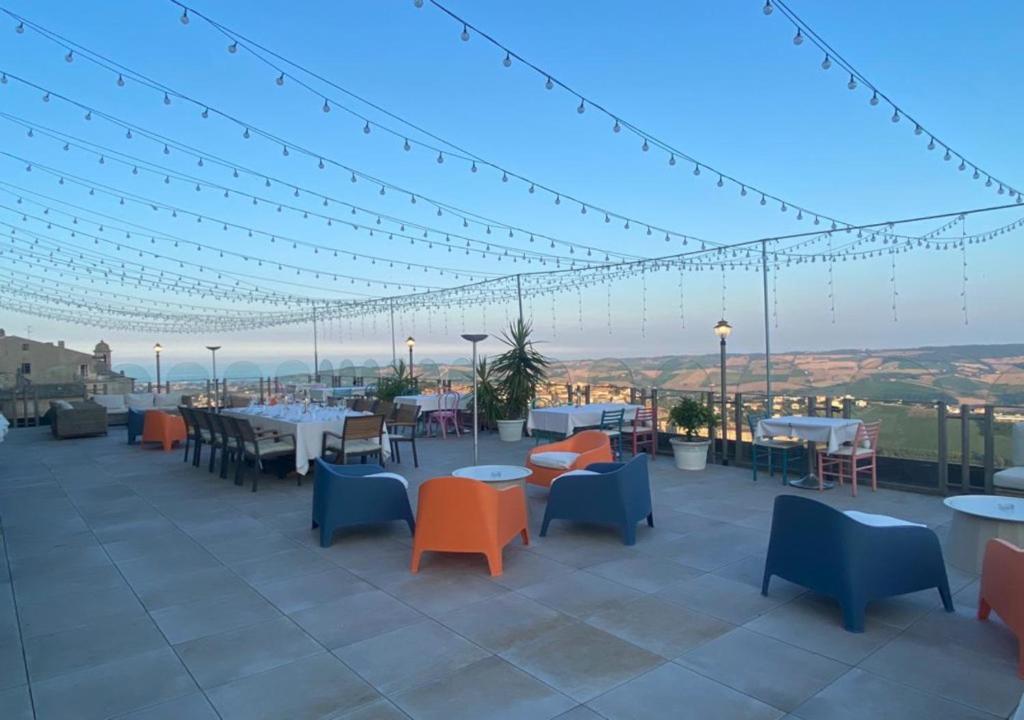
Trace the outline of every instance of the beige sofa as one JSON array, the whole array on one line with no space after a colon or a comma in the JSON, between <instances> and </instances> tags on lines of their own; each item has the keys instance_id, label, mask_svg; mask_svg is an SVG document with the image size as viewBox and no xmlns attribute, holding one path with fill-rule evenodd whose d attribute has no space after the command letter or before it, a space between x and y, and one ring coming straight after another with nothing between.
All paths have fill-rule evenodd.
<instances>
[{"instance_id":1,"label":"beige sofa","mask_svg":"<svg viewBox=\"0 0 1024 720\"><path fill-rule=\"evenodd\" d=\"M108 425L126 424L129 409L140 411L152 409L173 409L185 403L185 396L177 394L132 393L126 394L103 394L93 395L91 399L106 409Z\"/></svg>"}]
</instances>

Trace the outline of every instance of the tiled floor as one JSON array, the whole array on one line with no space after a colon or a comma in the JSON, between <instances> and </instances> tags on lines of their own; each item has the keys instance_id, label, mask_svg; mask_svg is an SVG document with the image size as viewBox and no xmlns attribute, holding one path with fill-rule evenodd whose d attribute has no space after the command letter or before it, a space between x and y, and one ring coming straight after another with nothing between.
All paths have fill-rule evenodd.
<instances>
[{"instance_id":1,"label":"tiled floor","mask_svg":"<svg viewBox=\"0 0 1024 720\"><path fill-rule=\"evenodd\" d=\"M863 635L844 632L836 605L777 579L767 599L758 592L773 499L783 488L766 477L755 485L746 471L716 466L696 475L677 471L668 457L652 463L657 528L641 527L636 547L623 547L615 530L555 523L548 538L535 537L546 493L530 488L532 545L507 548L504 575L491 580L482 557L426 555L420 575L408 573L410 539L404 524L339 535L331 549L321 549L309 527L311 487L268 477L256 494L181 462L181 454L126 446L122 428L105 438L56 441L43 429L14 430L0 446L0 719L163 719L521 719L654 718L847 720L1007 718L1024 689L1015 672L1016 640L998 621L975 621L976 579L951 570L957 613L944 614L935 591L875 604ZM944 538L950 516L937 498L888 491L864 492L856 499L837 489L820 496L829 503L927 522ZM471 443L463 439L422 441L420 470L404 467L413 495L421 480L471 462ZM510 445L482 437L482 461L520 463L529 442Z\"/></svg>"}]
</instances>

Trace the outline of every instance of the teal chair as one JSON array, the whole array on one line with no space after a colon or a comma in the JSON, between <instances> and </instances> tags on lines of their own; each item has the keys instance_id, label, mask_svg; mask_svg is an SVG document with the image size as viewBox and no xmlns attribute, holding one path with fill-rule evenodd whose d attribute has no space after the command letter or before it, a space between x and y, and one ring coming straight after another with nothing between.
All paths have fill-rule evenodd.
<instances>
[{"instance_id":1,"label":"teal chair","mask_svg":"<svg viewBox=\"0 0 1024 720\"><path fill-rule=\"evenodd\" d=\"M614 450L616 458L622 458L622 435L625 410L603 410L598 428L608 436Z\"/></svg>"},{"instance_id":2,"label":"teal chair","mask_svg":"<svg viewBox=\"0 0 1024 720\"><path fill-rule=\"evenodd\" d=\"M766 413L748 414L747 419L752 439L752 467L753 479L756 483L759 465L766 465L770 476L774 476L774 470L781 459L782 479L784 485L787 481L790 464L799 462L807 457L804 445L800 441L786 440L779 440L772 438L758 438L757 433L757 426L759 421L768 417Z\"/></svg>"}]
</instances>

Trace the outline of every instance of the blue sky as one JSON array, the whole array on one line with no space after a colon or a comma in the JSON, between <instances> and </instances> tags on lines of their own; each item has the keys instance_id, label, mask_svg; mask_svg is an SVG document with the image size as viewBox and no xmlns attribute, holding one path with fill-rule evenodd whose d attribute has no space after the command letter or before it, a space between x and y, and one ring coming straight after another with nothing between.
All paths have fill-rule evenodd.
<instances>
[{"instance_id":1,"label":"blue sky","mask_svg":"<svg viewBox=\"0 0 1024 720\"><path fill-rule=\"evenodd\" d=\"M862 88L850 93L838 68L822 72L820 53L808 43L792 45L793 27L777 12L765 18L758 1L726 3L474 3L452 0L449 7L629 120L704 161L794 202L856 223L999 204L1000 198L948 164L904 123L893 125ZM614 132L597 112L576 113L576 98L543 88L543 80L517 64L505 69L498 51L477 38L461 43L458 26L428 5L417 10L410 0L331 3L197 2L196 8L390 110L514 171L627 215L724 243L811 229L807 222L715 186L715 176L641 151L631 135ZM289 82L278 88L270 71L245 53L228 54L226 41L198 19L183 27L173 4L161 2L110 5L6 0L0 4L113 59L267 130L426 196L540 232L609 250L652 256L685 249L562 204L452 161L439 165L431 153L373 131L339 111L320 112L322 101ZM1024 107L1015 82L1024 68L1015 29L1024 26L1024 9L1015 3L794 3L793 8L870 79L971 160L1020 186L1024 151L1018 138ZM892 320L889 258L835 264L835 323L830 310L825 265L807 265L779 270L773 346L783 350L1021 341L1024 320L1015 269L1019 231L968 249L968 325L961 311L961 258L957 251L904 254L897 259L898 323ZM244 140L234 126L133 85L118 88L110 75L80 60L65 63L63 50L0 19L0 68L105 112L283 179L414 221L443 226L428 207L331 170L259 139ZM651 275L645 296L639 279L526 304L550 355L565 357L708 352L716 343L710 329L723 312L719 273L687 273L681 322L678 274ZM511 272L510 266L356 234L217 194L130 173L81 152L61 152L60 145L0 119L0 144L11 154L220 219L288 236L385 257L492 273ZM310 327L152 338L31 318L0 309L0 326L11 332L90 348L101 335L114 346L116 361L148 360L153 341L163 343L168 362L204 359L203 344L222 344L225 361L254 359L263 364L311 355ZM296 203L290 188L242 179L141 141L60 102L41 103L38 92L13 83L0 87L1 111L218 183ZM286 246L95 196L0 157L0 180L167 233L309 267L327 267L327 258ZM450 358L463 353L456 335L463 329L497 332L512 308L502 305L441 314L424 312L398 317L396 336L416 335L420 357ZM391 359L390 331L384 318L324 326L320 354L332 360ZM726 314L735 327L732 347L756 352L763 342L759 275L738 270L727 277ZM383 280L451 284L453 279L361 263L345 263L343 271ZM288 274L295 293L343 298L336 284ZM979 232L1024 216L1024 210L969 219L967 232ZM211 266L263 276L268 288L285 276L204 255ZM906 229L924 233L936 223Z\"/></svg>"}]
</instances>

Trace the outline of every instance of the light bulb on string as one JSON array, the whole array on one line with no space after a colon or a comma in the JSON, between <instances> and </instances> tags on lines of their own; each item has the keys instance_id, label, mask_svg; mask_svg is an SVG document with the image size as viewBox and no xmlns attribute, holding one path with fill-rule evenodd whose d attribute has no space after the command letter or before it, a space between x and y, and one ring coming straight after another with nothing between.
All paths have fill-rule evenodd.
<instances>
[{"instance_id":1,"label":"light bulb on string","mask_svg":"<svg viewBox=\"0 0 1024 720\"><path fill-rule=\"evenodd\" d=\"M580 103L577 108L577 112L578 114L582 114L584 113L586 108L585 106L585 102L581 97L580 102Z\"/></svg>"},{"instance_id":2,"label":"light bulb on string","mask_svg":"<svg viewBox=\"0 0 1024 720\"><path fill-rule=\"evenodd\" d=\"M773 5L771 4L771 0L766 0L766 1L763 7L763 12L765 16L771 15L774 9Z\"/></svg>"},{"instance_id":3,"label":"light bulb on string","mask_svg":"<svg viewBox=\"0 0 1024 720\"><path fill-rule=\"evenodd\" d=\"M411 150L411 145L408 139L405 139L404 142L403 146L403 150L407 152Z\"/></svg>"},{"instance_id":4,"label":"light bulb on string","mask_svg":"<svg viewBox=\"0 0 1024 720\"><path fill-rule=\"evenodd\" d=\"M237 53L238 47L237 41L233 41L227 48L227 49L230 54L234 54Z\"/></svg>"},{"instance_id":5,"label":"light bulb on string","mask_svg":"<svg viewBox=\"0 0 1024 720\"><path fill-rule=\"evenodd\" d=\"M460 36L463 42L469 42L470 36L467 25L463 24L463 29Z\"/></svg>"},{"instance_id":6,"label":"light bulb on string","mask_svg":"<svg viewBox=\"0 0 1024 720\"><path fill-rule=\"evenodd\" d=\"M962 171L966 170L966 165L965 161L961 158L961 161L958 167L958 170L962 172Z\"/></svg>"},{"instance_id":7,"label":"light bulb on string","mask_svg":"<svg viewBox=\"0 0 1024 720\"><path fill-rule=\"evenodd\" d=\"M891 117L891 122L896 123L900 122L900 115L898 109L894 109L893 115Z\"/></svg>"},{"instance_id":8,"label":"light bulb on string","mask_svg":"<svg viewBox=\"0 0 1024 720\"><path fill-rule=\"evenodd\" d=\"M18 22L20 23L16 26L15 30L17 34L23 34L25 29L24 23L22 22Z\"/></svg>"},{"instance_id":9,"label":"light bulb on string","mask_svg":"<svg viewBox=\"0 0 1024 720\"><path fill-rule=\"evenodd\" d=\"M371 130L371 127L369 121L367 120L363 128L363 133L366 134L370 134Z\"/></svg>"},{"instance_id":10,"label":"light bulb on string","mask_svg":"<svg viewBox=\"0 0 1024 720\"><path fill-rule=\"evenodd\" d=\"M740 195L745 197L748 193L747 194L747 189L746 187L741 185L741 188Z\"/></svg>"},{"instance_id":11,"label":"light bulb on string","mask_svg":"<svg viewBox=\"0 0 1024 720\"><path fill-rule=\"evenodd\" d=\"M550 76L548 76L545 83L545 87L548 91L549 90L553 89L554 85L553 81Z\"/></svg>"},{"instance_id":12,"label":"light bulb on string","mask_svg":"<svg viewBox=\"0 0 1024 720\"><path fill-rule=\"evenodd\" d=\"M205 107L201 113L201 118L206 119L208 119L209 115L209 109Z\"/></svg>"},{"instance_id":13,"label":"light bulb on string","mask_svg":"<svg viewBox=\"0 0 1024 720\"><path fill-rule=\"evenodd\" d=\"M877 93L877 91L873 91L873 93L869 101L870 105L875 106L879 105L879 99Z\"/></svg>"},{"instance_id":14,"label":"light bulb on string","mask_svg":"<svg viewBox=\"0 0 1024 720\"><path fill-rule=\"evenodd\" d=\"M794 45L798 46L802 44L804 40L804 38L801 32L800 28L797 28L797 32L794 36L792 41Z\"/></svg>"},{"instance_id":15,"label":"light bulb on string","mask_svg":"<svg viewBox=\"0 0 1024 720\"><path fill-rule=\"evenodd\" d=\"M69 49L66 55L65 56L65 61L68 63L72 63L74 59L74 55L73 50Z\"/></svg>"},{"instance_id":16,"label":"light bulb on string","mask_svg":"<svg viewBox=\"0 0 1024 720\"><path fill-rule=\"evenodd\" d=\"M642 151L645 152L649 151L649 145L647 139L645 138L641 147Z\"/></svg>"},{"instance_id":17,"label":"light bulb on string","mask_svg":"<svg viewBox=\"0 0 1024 720\"><path fill-rule=\"evenodd\" d=\"M943 158L944 161L950 161L952 156L950 151L947 147L944 155Z\"/></svg>"},{"instance_id":18,"label":"light bulb on string","mask_svg":"<svg viewBox=\"0 0 1024 720\"><path fill-rule=\"evenodd\" d=\"M832 62L828 54L826 54L821 64L821 67L824 71L830 69L832 65Z\"/></svg>"},{"instance_id":19,"label":"light bulb on string","mask_svg":"<svg viewBox=\"0 0 1024 720\"><path fill-rule=\"evenodd\" d=\"M621 126L618 119L616 118L612 129L614 133L619 133L621 130Z\"/></svg>"},{"instance_id":20,"label":"light bulb on string","mask_svg":"<svg viewBox=\"0 0 1024 720\"><path fill-rule=\"evenodd\" d=\"M914 134L916 135L920 135L923 133L923 129L919 124L915 124Z\"/></svg>"},{"instance_id":21,"label":"light bulb on string","mask_svg":"<svg viewBox=\"0 0 1024 720\"><path fill-rule=\"evenodd\" d=\"M670 159L669 157L668 163L671 167L676 165L676 159L673 152L673 154L670 154Z\"/></svg>"},{"instance_id":22,"label":"light bulb on string","mask_svg":"<svg viewBox=\"0 0 1024 720\"><path fill-rule=\"evenodd\" d=\"M50 99L50 94L48 90L42 97L43 102L49 103Z\"/></svg>"},{"instance_id":23,"label":"light bulb on string","mask_svg":"<svg viewBox=\"0 0 1024 720\"><path fill-rule=\"evenodd\" d=\"M720 188L724 187L724 179L722 175L720 175L716 184L716 186Z\"/></svg>"},{"instance_id":24,"label":"light bulb on string","mask_svg":"<svg viewBox=\"0 0 1024 720\"><path fill-rule=\"evenodd\" d=\"M850 91L855 90L857 86L856 78L851 73L847 86Z\"/></svg>"},{"instance_id":25,"label":"light bulb on string","mask_svg":"<svg viewBox=\"0 0 1024 720\"><path fill-rule=\"evenodd\" d=\"M275 81L276 85L281 86L283 86L285 81L285 76L284 72L281 72Z\"/></svg>"},{"instance_id":26,"label":"light bulb on string","mask_svg":"<svg viewBox=\"0 0 1024 720\"><path fill-rule=\"evenodd\" d=\"M444 163L444 158L443 153L439 151L436 161L439 165Z\"/></svg>"},{"instance_id":27,"label":"light bulb on string","mask_svg":"<svg viewBox=\"0 0 1024 720\"><path fill-rule=\"evenodd\" d=\"M512 65L512 61L510 53L507 51L505 56L502 62L503 66L507 68Z\"/></svg>"},{"instance_id":28,"label":"light bulb on string","mask_svg":"<svg viewBox=\"0 0 1024 720\"><path fill-rule=\"evenodd\" d=\"M188 25L190 20L188 13L188 9L184 7L182 14L179 19L182 25Z\"/></svg>"}]
</instances>

